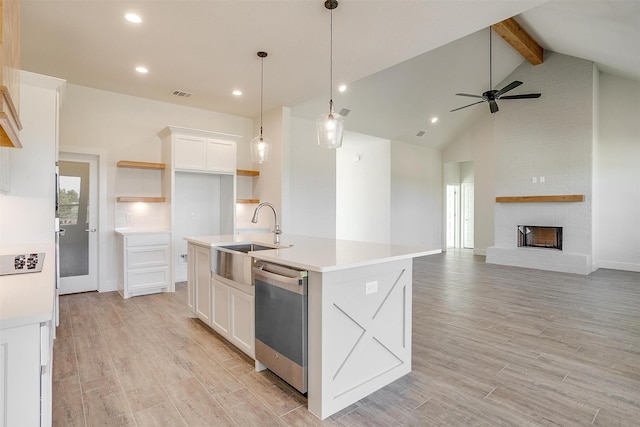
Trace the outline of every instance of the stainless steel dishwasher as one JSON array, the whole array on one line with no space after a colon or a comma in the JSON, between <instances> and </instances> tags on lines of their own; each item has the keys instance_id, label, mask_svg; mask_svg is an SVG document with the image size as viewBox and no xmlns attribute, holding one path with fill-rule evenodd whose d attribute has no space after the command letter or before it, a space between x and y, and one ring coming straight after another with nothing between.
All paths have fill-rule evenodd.
<instances>
[{"instance_id":1,"label":"stainless steel dishwasher","mask_svg":"<svg viewBox=\"0 0 640 427\"><path fill-rule=\"evenodd\" d=\"M255 356L258 361L302 393L307 393L307 282L308 272L276 264L257 260L253 268L255 289Z\"/></svg>"}]
</instances>

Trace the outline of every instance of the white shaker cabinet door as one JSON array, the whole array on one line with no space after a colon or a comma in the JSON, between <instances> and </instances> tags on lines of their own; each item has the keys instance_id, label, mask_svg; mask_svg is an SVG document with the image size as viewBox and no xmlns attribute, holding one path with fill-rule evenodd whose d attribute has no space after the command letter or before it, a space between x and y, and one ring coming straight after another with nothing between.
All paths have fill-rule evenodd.
<instances>
[{"instance_id":1,"label":"white shaker cabinet door","mask_svg":"<svg viewBox=\"0 0 640 427\"><path fill-rule=\"evenodd\" d=\"M192 170L196 170L201 171L205 170L205 145L208 141L203 137L178 135L175 137L174 154L175 169Z\"/></svg>"},{"instance_id":2,"label":"white shaker cabinet door","mask_svg":"<svg viewBox=\"0 0 640 427\"><path fill-rule=\"evenodd\" d=\"M235 173L236 167L236 143L232 141L226 141L208 138L206 141L206 167L207 171L213 171L227 173Z\"/></svg>"},{"instance_id":3,"label":"white shaker cabinet door","mask_svg":"<svg viewBox=\"0 0 640 427\"><path fill-rule=\"evenodd\" d=\"M229 338L230 314L229 298L230 296L230 287L214 279L211 281L212 299L212 312L211 327L217 332L227 339Z\"/></svg>"},{"instance_id":4,"label":"white shaker cabinet door","mask_svg":"<svg viewBox=\"0 0 640 427\"><path fill-rule=\"evenodd\" d=\"M232 288L230 290L231 323L230 326L229 339L234 345L253 358L255 358L255 319L254 296Z\"/></svg>"}]
</instances>

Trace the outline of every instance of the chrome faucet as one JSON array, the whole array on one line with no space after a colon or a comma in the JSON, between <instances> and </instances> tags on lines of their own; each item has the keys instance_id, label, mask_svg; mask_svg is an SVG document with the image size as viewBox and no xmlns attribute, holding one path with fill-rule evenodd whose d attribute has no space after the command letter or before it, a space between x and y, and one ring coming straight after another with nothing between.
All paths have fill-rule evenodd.
<instances>
[{"instance_id":1,"label":"chrome faucet","mask_svg":"<svg viewBox=\"0 0 640 427\"><path fill-rule=\"evenodd\" d=\"M274 205L269 202L261 202L256 208L254 212L253 216L251 220L252 223L258 223L258 218L259 210L264 206L270 207L273 211L275 220L275 224L273 232L274 232L274 244L280 244L280 234L282 234L279 224L277 211Z\"/></svg>"}]
</instances>

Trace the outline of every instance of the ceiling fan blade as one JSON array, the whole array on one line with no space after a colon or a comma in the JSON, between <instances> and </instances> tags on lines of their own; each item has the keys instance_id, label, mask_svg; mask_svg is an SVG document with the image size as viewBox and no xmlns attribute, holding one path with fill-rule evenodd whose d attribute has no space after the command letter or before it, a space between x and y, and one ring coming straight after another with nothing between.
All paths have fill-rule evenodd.
<instances>
[{"instance_id":1,"label":"ceiling fan blade","mask_svg":"<svg viewBox=\"0 0 640 427\"><path fill-rule=\"evenodd\" d=\"M495 97L498 98L503 94L523 84L521 81L513 81L513 82L503 88L495 93Z\"/></svg>"},{"instance_id":2,"label":"ceiling fan blade","mask_svg":"<svg viewBox=\"0 0 640 427\"><path fill-rule=\"evenodd\" d=\"M522 94L518 95L504 96L499 99L505 99L525 99L538 98L542 95L539 93L533 93L531 94Z\"/></svg>"},{"instance_id":3,"label":"ceiling fan blade","mask_svg":"<svg viewBox=\"0 0 640 427\"><path fill-rule=\"evenodd\" d=\"M499 109L496 101L494 100L490 100L489 102L490 110L492 114L498 111L499 111Z\"/></svg>"},{"instance_id":4,"label":"ceiling fan blade","mask_svg":"<svg viewBox=\"0 0 640 427\"><path fill-rule=\"evenodd\" d=\"M465 108L478 104L485 102L486 101L480 101L470 104L451 110L449 111L452 112L457 111L462 109Z\"/></svg>"},{"instance_id":5,"label":"ceiling fan blade","mask_svg":"<svg viewBox=\"0 0 640 427\"><path fill-rule=\"evenodd\" d=\"M462 93L457 93L454 95L462 96L478 98L483 98L483 96L470 94Z\"/></svg>"}]
</instances>

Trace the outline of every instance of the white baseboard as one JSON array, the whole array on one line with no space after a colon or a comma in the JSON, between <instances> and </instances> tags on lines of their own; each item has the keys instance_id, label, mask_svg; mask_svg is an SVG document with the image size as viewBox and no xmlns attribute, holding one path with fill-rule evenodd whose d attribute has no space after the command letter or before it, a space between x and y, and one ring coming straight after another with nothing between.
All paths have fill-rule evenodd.
<instances>
[{"instance_id":1,"label":"white baseboard","mask_svg":"<svg viewBox=\"0 0 640 427\"><path fill-rule=\"evenodd\" d=\"M606 269L610 269L627 271L636 272L640 272L640 264L634 263L626 263L614 261L605 261L601 260L594 264L594 271L600 268Z\"/></svg>"}]
</instances>

